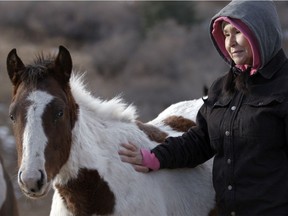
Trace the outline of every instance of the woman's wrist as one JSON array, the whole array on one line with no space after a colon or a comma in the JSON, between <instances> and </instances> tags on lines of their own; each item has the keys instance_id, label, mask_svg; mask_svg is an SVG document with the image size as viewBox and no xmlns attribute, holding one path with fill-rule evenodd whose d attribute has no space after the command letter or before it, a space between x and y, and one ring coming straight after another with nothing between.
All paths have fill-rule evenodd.
<instances>
[{"instance_id":1,"label":"woman's wrist","mask_svg":"<svg viewBox=\"0 0 288 216\"><path fill-rule=\"evenodd\" d=\"M142 155L142 165L145 166L154 171L157 170L159 170L160 166L160 162L159 161L155 155L154 153L153 153L149 150L142 148L141 147L140 151Z\"/></svg>"}]
</instances>

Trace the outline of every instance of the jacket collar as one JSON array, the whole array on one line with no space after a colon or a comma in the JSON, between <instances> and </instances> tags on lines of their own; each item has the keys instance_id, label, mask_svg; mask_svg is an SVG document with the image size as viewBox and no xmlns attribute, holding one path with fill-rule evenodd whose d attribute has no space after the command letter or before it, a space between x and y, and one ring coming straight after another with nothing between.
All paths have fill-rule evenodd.
<instances>
[{"instance_id":1,"label":"jacket collar","mask_svg":"<svg viewBox=\"0 0 288 216\"><path fill-rule=\"evenodd\" d=\"M280 49L278 53L262 68L258 70L258 72L256 74L260 73L263 77L267 79L271 79L276 72L280 69L287 60L287 58L283 50L284 49Z\"/></svg>"}]
</instances>

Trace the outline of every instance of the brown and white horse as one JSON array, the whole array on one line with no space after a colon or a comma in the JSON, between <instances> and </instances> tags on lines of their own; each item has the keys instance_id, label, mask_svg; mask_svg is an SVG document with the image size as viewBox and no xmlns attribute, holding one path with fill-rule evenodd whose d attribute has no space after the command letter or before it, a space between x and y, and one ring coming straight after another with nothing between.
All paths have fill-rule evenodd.
<instances>
[{"instance_id":1,"label":"brown and white horse","mask_svg":"<svg viewBox=\"0 0 288 216\"><path fill-rule=\"evenodd\" d=\"M17 145L19 170L18 175L18 183L24 194L32 198L40 198L47 194L52 185L55 190L50 215L57 216L73 215L82 216L90 215L151 216L177 215L186 216L206 216L214 207L214 192L211 180L211 160L194 169L162 170L146 174L135 172L131 165L121 162L118 152L121 143L133 142L147 148L152 148L169 135L179 135L183 133L172 129L169 125L178 130L182 128L176 122L186 123L186 130L192 121L184 118L190 117L195 120L196 114L203 100L188 101L183 104L173 106L166 110L153 121L147 124L136 121L136 112L135 107L126 105L120 98L104 101L94 97L86 90L81 77L72 74L72 61L69 51L60 45L57 56L48 58L40 57L31 65L24 65L14 49L9 54L7 58L7 65L8 73L14 87L12 101L10 107L10 117L12 121ZM171 112L177 115L177 110L185 116L171 116Z\"/></svg>"},{"instance_id":2,"label":"brown and white horse","mask_svg":"<svg viewBox=\"0 0 288 216\"><path fill-rule=\"evenodd\" d=\"M18 209L17 202L15 196L14 189L11 181L3 165L3 162L1 156L0 159L0 216L18 216Z\"/></svg>"}]
</instances>

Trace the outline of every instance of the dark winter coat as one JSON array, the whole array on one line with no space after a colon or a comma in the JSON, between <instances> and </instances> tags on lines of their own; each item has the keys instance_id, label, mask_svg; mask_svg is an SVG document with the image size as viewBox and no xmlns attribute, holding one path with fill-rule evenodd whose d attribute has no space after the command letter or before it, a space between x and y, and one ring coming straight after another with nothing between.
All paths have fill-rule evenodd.
<instances>
[{"instance_id":1,"label":"dark winter coat","mask_svg":"<svg viewBox=\"0 0 288 216\"><path fill-rule=\"evenodd\" d=\"M191 129L181 137L169 137L164 144L156 147L152 151L160 161L161 168L194 167L206 161L214 156L213 175L213 182L216 193L216 200L220 215L246 215L250 216L263 215L273 216L288 215L288 61L279 43L272 45L258 39L261 49L270 54L261 54L262 64L258 72L247 79L248 93L236 90L232 93L223 91L223 86L226 81L228 74L216 80L209 90L208 96L200 110L197 117L197 126ZM237 7L242 4L231 2ZM226 14L230 6L224 10ZM244 21L248 23L247 16ZM220 13L216 16L224 16ZM253 32L258 31L253 28ZM275 28L279 27L278 23Z\"/></svg>"}]
</instances>

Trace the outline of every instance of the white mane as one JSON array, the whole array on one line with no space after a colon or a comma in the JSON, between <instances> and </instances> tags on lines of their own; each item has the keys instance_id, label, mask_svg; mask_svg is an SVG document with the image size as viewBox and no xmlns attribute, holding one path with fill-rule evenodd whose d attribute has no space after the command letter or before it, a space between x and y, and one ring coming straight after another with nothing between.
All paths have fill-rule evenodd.
<instances>
[{"instance_id":1,"label":"white mane","mask_svg":"<svg viewBox=\"0 0 288 216\"><path fill-rule=\"evenodd\" d=\"M91 93L87 91L83 79L84 76L73 73L70 79L71 91L77 103L89 110L94 110L96 114L104 119L112 119L127 122L134 121L138 117L137 114L136 109L133 105L128 105L122 101L123 100L119 96L107 101L108 100L102 100L91 95Z\"/></svg>"}]
</instances>

